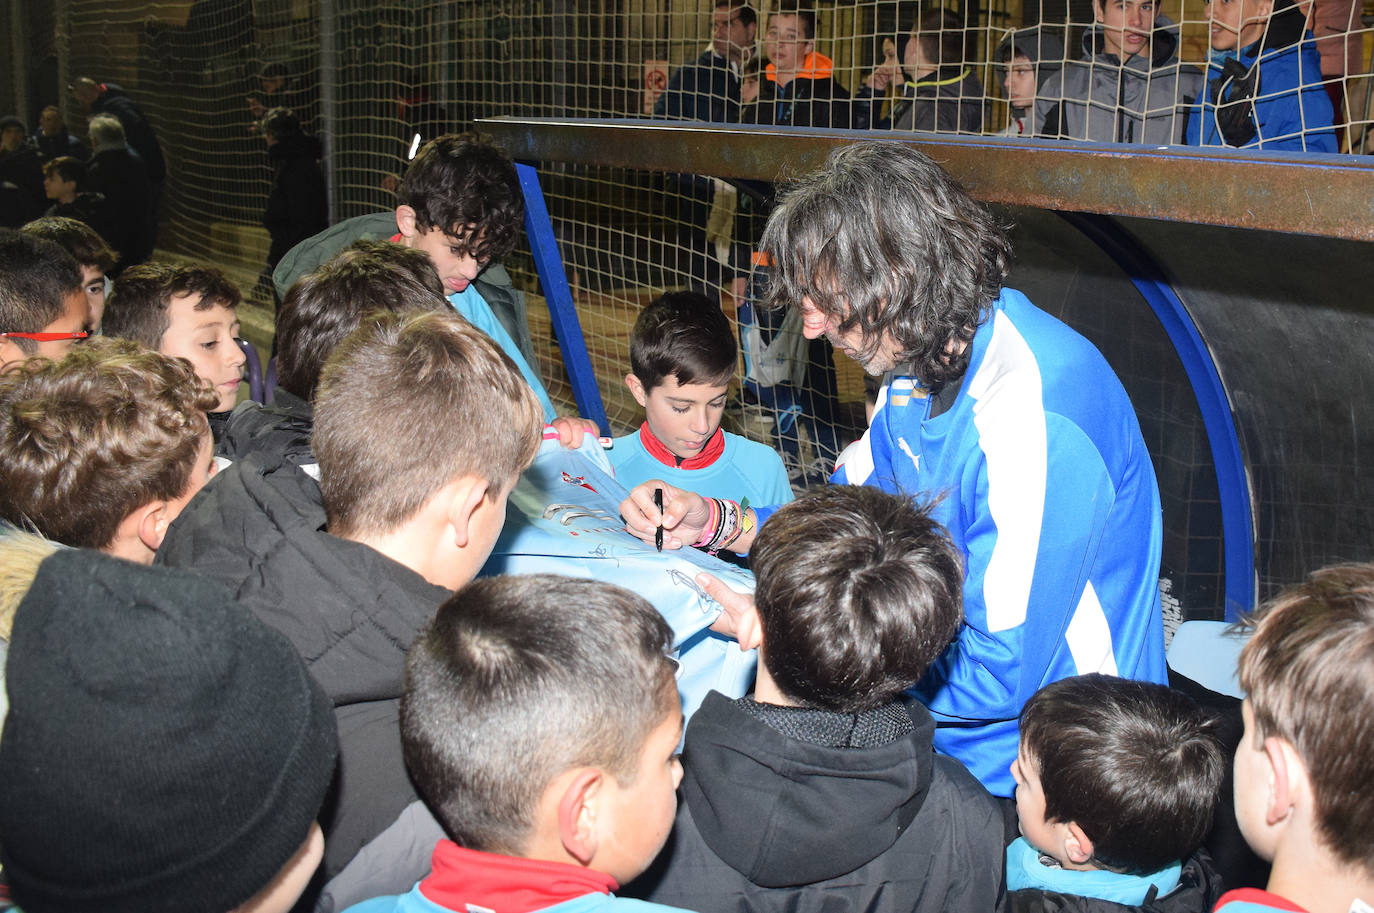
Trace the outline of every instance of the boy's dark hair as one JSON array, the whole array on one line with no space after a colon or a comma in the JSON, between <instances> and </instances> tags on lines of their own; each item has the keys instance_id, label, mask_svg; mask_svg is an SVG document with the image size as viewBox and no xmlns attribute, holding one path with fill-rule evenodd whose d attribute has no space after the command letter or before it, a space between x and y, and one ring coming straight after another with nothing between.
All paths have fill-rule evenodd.
<instances>
[{"instance_id":1,"label":"boy's dark hair","mask_svg":"<svg viewBox=\"0 0 1374 913\"><path fill-rule=\"evenodd\" d=\"M59 156L44 164L43 173L46 178L56 171L62 181L75 182L80 189L85 187L87 173L85 163L71 156Z\"/></svg>"},{"instance_id":2,"label":"boy's dark hair","mask_svg":"<svg viewBox=\"0 0 1374 913\"><path fill-rule=\"evenodd\" d=\"M747 3L736 0L717 0L712 9L728 8L734 13L745 27L756 24L757 18L756 11Z\"/></svg>"},{"instance_id":3,"label":"boy's dark hair","mask_svg":"<svg viewBox=\"0 0 1374 913\"><path fill-rule=\"evenodd\" d=\"M205 413L216 406L218 397L184 360L163 356L132 341L95 337L57 362L34 357L0 374L0 520L74 547L102 549L113 541L120 523L137 508L157 500L173 500L185 493L209 428Z\"/></svg>"},{"instance_id":4,"label":"boy's dark hair","mask_svg":"<svg viewBox=\"0 0 1374 913\"><path fill-rule=\"evenodd\" d=\"M663 295L644 308L637 318L632 333L630 347L631 370L648 391L659 385L669 376L674 376L679 384L725 385L737 370L738 346L733 329L721 308L703 295L692 292L675 292Z\"/></svg>"},{"instance_id":5,"label":"boy's dark hair","mask_svg":"<svg viewBox=\"0 0 1374 913\"><path fill-rule=\"evenodd\" d=\"M632 785L647 737L678 706L673 660L668 657L673 632L656 610L638 594L604 582L545 575L481 578L467 585L443 605L410 650L401 713L402 749L417 790L456 843L471 849L520 856L534 825L539 799L553 778L575 766L603 768L622 785Z\"/></svg>"},{"instance_id":6,"label":"boy's dark hair","mask_svg":"<svg viewBox=\"0 0 1374 913\"><path fill-rule=\"evenodd\" d=\"M274 107L263 116L260 127L263 133L278 140L293 136L300 135L302 131L299 119L291 109L282 107Z\"/></svg>"},{"instance_id":7,"label":"boy's dark hair","mask_svg":"<svg viewBox=\"0 0 1374 913\"><path fill-rule=\"evenodd\" d=\"M767 301L770 307L797 306L807 297L825 316L838 318L840 333L859 327L866 345L860 361L872 356L889 332L902 348L902 361L913 361L917 376L932 388L964 375L972 346L953 359L947 354L953 342L969 343L999 292L1009 268L1011 249L1005 232L995 217L929 157L913 147L898 143L864 142L834 149L821 169L798 180L772 212L760 243L773 264Z\"/></svg>"},{"instance_id":8,"label":"boy's dark hair","mask_svg":"<svg viewBox=\"0 0 1374 913\"><path fill-rule=\"evenodd\" d=\"M814 40L816 33L816 14L813 6L803 0L783 0L779 7L772 15L788 15L796 17L801 25L804 36L807 40Z\"/></svg>"},{"instance_id":9,"label":"boy's dark hair","mask_svg":"<svg viewBox=\"0 0 1374 913\"><path fill-rule=\"evenodd\" d=\"M1092 842L1094 862L1102 867L1131 874L1147 874L1190 855L1199 846L1210 829L1226 762L1218 736L1218 721L1185 694L1162 685L1095 673L1052 682L1033 695L1022 709L1019 726L1022 749L1036 767L1045 800L1046 821L1075 822Z\"/></svg>"},{"instance_id":10,"label":"boy's dark hair","mask_svg":"<svg viewBox=\"0 0 1374 913\"><path fill-rule=\"evenodd\" d=\"M488 497L495 498L531 463L540 443L544 415L534 392L507 355L486 335L452 310L402 314L375 312L337 346L322 372L315 399L315 423L311 444L320 468L320 483L329 531L343 538L390 532L408 521L442 488L461 476L474 475L489 482Z\"/></svg>"},{"instance_id":11,"label":"boy's dark hair","mask_svg":"<svg viewBox=\"0 0 1374 913\"><path fill-rule=\"evenodd\" d=\"M965 62L966 54L964 25L959 16L951 10L942 9L928 11L919 18L915 33L921 45L923 57L938 67L958 66Z\"/></svg>"},{"instance_id":12,"label":"boy's dark hair","mask_svg":"<svg viewBox=\"0 0 1374 913\"><path fill-rule=\"evenodd\" d=\"M314 272L298 280L288 292L278 313L276 331L279 387L307 401L313 399L323 365L339 342L361 324L366 314L373 311L444 310L448 308L443 286L427 253L385 241L358 240Z\"/></svg>"},{"instance_id":13,"label":"boy's dark hair","mask_svg":"<svg viewBox=\"0 0 1374 913\"><path fill-rule=\"evenodd\" d=\"M1255 631L1241 652L1238 675L1253 714L1255 738L1280 737L1291 744L1304 763L1313 796L1315 829L1322 846L1343 863L1374 875L1374 837L1367 826L1374 809L1374 790L1368 775L1370 759L1374 754L1374 564L1328 566L1311 574L1305 582L1286 589L1244 621Z\"/></svg>"},{"instance_id":14,"label":"boy's dark hair","mask_svg":"<svg viewBox=\"0 0 1374 913\"><path fill-rule=\"evenodd\" d=\"M829 486L806 494L777 511L760 530L749 557L757 582L754 597L763 635L762 661L782 693L808 707L853 713L885 703L916 682L954 637L962 620L963 562L943 528L912 500L865 486Z\"/></svg>"},{"instance_id":15,"label":"boy's dark hair","mask_svg":"<svg viewBox=\"0 0 1374 913\"><path fill-rule=\"evenodd\" d=\"M95 266L107 274L114 267L117 257L101 236L87 224L72 218L57 216L46 216L27 223L21 230L25 234L55 242L72 255L81 267Z\"/></svg>"},{"instance_id":16,"label":"boy's dark hair","mask_svg":"<svg viewBox=\"0 0 1374 913\"><path fill-rule=\"evenodd\" d=\"M482 263L500 259L514 249L524 214L524 203L516 172L509 154L476 133L442 135L423 146L407 170L397 192L399 203L415 210L417 226L426 230L436 229L461 241L469 254Z\"/></svg>"},{"instance_id":17,"label":"boy's dark hair","mask_svg":"<svg viewBox=\"0 0 1374 913\"><path fill-rule=\"evenodd\" d=\"M55 242L11 229L0 229L0 332L38 333L63 315L67 297L82 291L81 271L75 259ZM17 337L9 337L24 353L31 354L37 351L36 341Z\"/></svg>"},{"instance_id":18,"label":"boy's dark hair","mask_svg":"<svg viewBox=\"0 0 1374 913\"><path fill-rule=\"evenodd\" d=\"M186 266L163 263L145 263L127 269L114 281L102 322L102 330L105 335L133 339L157 351L161 346L162 338L169 324L167 310L172 299L179 296L200 296L193 309L200 311L221 307L236 309L241 297L238 288L217 268L202 266Z\"/></svg>"}]
</instances>

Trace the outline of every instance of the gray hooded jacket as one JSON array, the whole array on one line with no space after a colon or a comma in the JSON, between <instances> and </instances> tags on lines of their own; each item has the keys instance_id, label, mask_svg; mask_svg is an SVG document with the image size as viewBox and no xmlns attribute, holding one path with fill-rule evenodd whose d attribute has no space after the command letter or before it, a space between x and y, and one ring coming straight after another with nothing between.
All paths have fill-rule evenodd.
<instances>
[{"instance_id":1,"label":"gray hooded jacket","mask_svg":"<svg viewBox=\"0 0 1374 913\"><path fill-rule=\"evenodd\" d=\"M1177 55L1179 41L1177 25L1161 14L1156 21L1148 53L1141 52L1122 63L1115 55L1105 51L1101 26L1096 26L1083 37L1084 58L1066 63L1062 71L1045 84L1035 106L1041 135L1062 139L1153 144L1181 144L1187 111L1203 90L1204 76L1197 68L1180 63Z\"/></svg>"}]
</instances>

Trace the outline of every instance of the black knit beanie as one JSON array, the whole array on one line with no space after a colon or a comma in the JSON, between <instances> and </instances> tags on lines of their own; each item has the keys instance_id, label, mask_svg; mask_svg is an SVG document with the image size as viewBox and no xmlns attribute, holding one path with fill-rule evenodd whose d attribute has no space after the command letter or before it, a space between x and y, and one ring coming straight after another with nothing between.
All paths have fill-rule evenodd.
<instances>
[{"instance_id":1,"label":"black knit beanie","mask_svg":"<svg viewBox=\"0 0 1374 913\"><path fill-rule=\"evenodd\" d=\"M330 782L338 750L333 708L287 640L233 601L226 588L182 571L136 565L89 551L62 550L45 560L15 614L5 674L10 705L0 738L0 856L15 902L28 913L63 911L222 913L250 899L276 875L305 841Z\"/></svg>"}]
</instances>

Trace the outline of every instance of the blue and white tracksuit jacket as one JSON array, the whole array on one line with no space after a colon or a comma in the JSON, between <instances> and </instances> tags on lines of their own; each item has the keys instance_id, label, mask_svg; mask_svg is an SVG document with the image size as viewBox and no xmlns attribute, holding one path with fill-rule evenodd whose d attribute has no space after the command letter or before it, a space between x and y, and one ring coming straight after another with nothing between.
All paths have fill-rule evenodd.
<instances>
[{"instance_id":1,"label":"blue and white tracksuit jacket","mask_svg":"<svg viewBox=\"0 0 1374 913\"><path fill-rule=\"evenodd\" d=\"M941 500L933 512L963 553L966 564L963 629L914 690L937 719L936 748L963 761L994 795L1011 796L1014 786L1008 767L1018 751L1017 717L1024 702L1045 683L1093 671L1164 683L1166 673L1158 576L1161 558L1161 506L1154 470L1127 394L1104 358L1089 341L1014 290L1004 289L973 338L970 362L957 398L947 412L928 419L930 402L913 377L895 377L882 389L868 433L844 454L833 480Z\"/></svg>"}]
</instances>

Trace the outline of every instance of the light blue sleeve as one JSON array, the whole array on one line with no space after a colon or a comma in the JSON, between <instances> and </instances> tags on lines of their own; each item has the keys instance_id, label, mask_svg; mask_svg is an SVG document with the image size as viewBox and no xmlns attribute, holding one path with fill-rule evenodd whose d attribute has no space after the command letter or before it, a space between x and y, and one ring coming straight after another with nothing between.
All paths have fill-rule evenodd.
<instances>
[{"instance_id":1,"label":"light blue sleeve","mask_svg":"<svg viewBox=\"0 0 1374 913\"><path fill-rule=\"evenodd\" d=\"M448 300L455 310L476 327L485 333L510 357L534 391L544 411L546 423L558 416L541 381L520 352L518 347L475 287L470 285L464 291L451 294Z\"/></svg>"}]
</instances>

